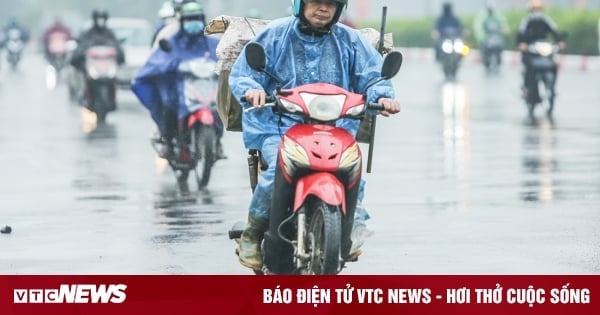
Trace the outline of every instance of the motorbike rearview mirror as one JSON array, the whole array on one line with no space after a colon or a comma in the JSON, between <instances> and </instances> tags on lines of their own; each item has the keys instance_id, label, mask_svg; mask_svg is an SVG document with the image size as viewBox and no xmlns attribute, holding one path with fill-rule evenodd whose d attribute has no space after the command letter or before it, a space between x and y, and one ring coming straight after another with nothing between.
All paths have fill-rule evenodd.
<instances>
[{"instance_id":1,"label":"motorbike rearview mirror","mask_svg":"<svg viewBox=\"0 0 600 315\"><path fill-rule=\"evenodd\" d=\"M246 60L250 67L254 70L261 72L265 71L266 63L266 58L264 49L261 45L257 43L252 42L248 43L245 49L246 56Z\"/></svg>"},{"instance_id":2,"label":"motorbike rearview mirror","mask_svg":"<svg viewBox=\"0 0 600 315\"><path fill-rule=\"evenodd\" d=\"M159 40L158 44L161 50L168 53L172 51L172 47L170 43L166 39L162 39L160 40Z\"/></svg>"},{"instance_id":3,"label":"motorbike rearview mirror","mask_svg":"<svg viewBox=\"0 0 600 315\"><path fill-rule=\"evenodd\" d=\"M403 61L403 57L401 53L397 51L392 51L385 56L382 67L381 72L381 78L375 80L367 85L364 90L366 94L366 92L369 88L378 83L384 80L388 80L394 77L399 71Z\"/></svg>"},{"instance_id":4,"label":"motorbike rearview mirror","mask_svg":"<svg viewBox=\"0 0 600 315\"><path fill-rule=\"evenodd\" d=\"M384 61L382 66L381 75L384 80L392 79L399 71L401 67L403 60L403 56L400 52L396 51L392 51L385 56Z\"/></svg>"},{"instance_id":5,"label":"motorbike rearview mirror","mask_svg":"<svg viewBox=\"0 0 600 315\"><path fill-rule=\"evenodd\" d=\"M245 50L245 54L246 60L248 64L253 70L264 73L277 82L276 87L278 93L281 92L280 81L272 74L266 71L266 55L263 46L255 42L251 42L246 45Z\"/></svg>"}]
</instances>

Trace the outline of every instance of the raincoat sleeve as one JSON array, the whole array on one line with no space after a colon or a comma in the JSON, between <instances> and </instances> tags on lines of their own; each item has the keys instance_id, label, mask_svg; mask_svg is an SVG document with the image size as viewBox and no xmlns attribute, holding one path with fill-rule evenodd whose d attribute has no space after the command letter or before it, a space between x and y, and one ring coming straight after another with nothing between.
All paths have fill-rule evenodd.
<instances>
[{"instance_id":1,"label":"raincoat sleeve","mask_svg":"<svg viewBox=\"0 0 600 315\"><path fill-rule=\"evenodd\" d=\"M246 61L246 56L244 48L233 65L229 78L229 83L232 93L244 108L250 107L249 102L241 102L241 99L248 90L253 89L264 90L263 86L266 86L268 78L264 73L260 73L250 68L250 67Z\"/></svg>"},{"instance_id":2,"label":"raincoat sleeve","mask_svg":"<svg viewBox=\"0 0 600 315\"><path fill-rule=\"evenodd\" d=\"M383 63L383 58L365 37L357 33L355 43L354 67L355 71L354 75L355 91L362 92L368 84L380 78L381 70ZM391 80L384 80L371 87L367 92L367 98L368 102L376 103L379 98L395 98L394 91ZM376 114L378 111L374 111L370 114Z\"/></svg>"},{"instance_id":3,"label":"raincoat sleeve","mask_svg":"<svg viewBox=\"0 0 600 315\"><path fill-rule=\"evenodd\" d=\"M134 79L132 85L131 90L137 97L144 107L148 109L153 119L160 128L162 125L162 104L168 104L169 91L169 87L167 83L170 80L165 80L164 76L172 72L175 67L177 61L164 51L157 49L152 54L145 64L141 67Z\"/></svg>"}]
</instances>

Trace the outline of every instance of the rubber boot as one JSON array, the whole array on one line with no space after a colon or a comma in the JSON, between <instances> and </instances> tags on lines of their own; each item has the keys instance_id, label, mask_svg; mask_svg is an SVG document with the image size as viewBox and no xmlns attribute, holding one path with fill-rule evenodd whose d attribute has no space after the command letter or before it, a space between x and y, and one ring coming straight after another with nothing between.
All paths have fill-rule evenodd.
<instances>
[{"instance_id":1,"label":"rubber boot","mask_svg":"<svg viewBox=\"0 0 600 315\"><path fill-rule=\"evenodd\" d=\"M375 233L368 229L366 224L366 220L370 218L370 217L366 209L363 207L360 201L357 204L351 234L351 239L352 243L347 260L350 261L356 261L362 253L361 247L366 241L370 237Z\"/></svg>"},{"instance_id":2,"label":"rubber boot","mask_svg":"<svg viewBox=\"0 0 600 315\"><path fill-rule=\"evenodd\" d=\"M268 219L257 217L249 213L247 226L243 232L239 242L238 253L240 263L244 266L256 270L261 270L262 264L261 244L265 232L268 227Z\"/></svg>"}]
</instances>

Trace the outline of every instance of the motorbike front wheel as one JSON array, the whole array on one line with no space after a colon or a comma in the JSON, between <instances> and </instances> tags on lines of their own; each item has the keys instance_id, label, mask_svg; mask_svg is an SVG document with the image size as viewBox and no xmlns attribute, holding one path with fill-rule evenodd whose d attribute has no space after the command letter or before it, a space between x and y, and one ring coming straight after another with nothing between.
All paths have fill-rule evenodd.
<instances>
[{"instance_id":1,"label":"motorbike front wheel","mask_svg":"<svg viewBox=\"0 0 600 315\"><path fill-rule=\"evenodd\" d=\"M200 189L207 186L211 175L212 168L215 162L216 142L217 135L215 129L211 126L201 125L197 125L192 134L192 140L195 150L195 157L197 161L195 169L196 178L198 186Z\"/></svg>"},{"instance_id":2,"label":"motorbike front wheel","mask_svg":"<svg viewBox=\"0 0 600 315\"><path fill-rule=\"evenodd\" d=\"M491 74L495 74L499 72L500 62L500 55L499 57L500 52L492 51L494 52L489 52L489 56L487 57L488 59L486 67L487 71Z\"/></svg>"},{"instance_id":3,"label":"motorbike front wheel","mask_svg":"<svg viewBox=\"0 0 600 315\"><path fill-rule=\"evenodd\" d=\"M308 267L309 273L319 275L333 275L338 273L341 269L341 219L341 210L336 206L331 206L320 200L314 202L314 208L311 216L307 233L307 240L306 241L309 246L310 263Z\"/></svg>"},{"instance_id":4,"label":"motorbike front wheel","mask_svg":"<svg viewBox=\"0 0 600 315\"><path fill-rule=\"evenodd\" d=\"M458 60L454 59L454 56L447 56L444 58L446 58L443 62L443 70L446 81L454 81L456 78L458 67Z\"/></svg>"}]
</instances>

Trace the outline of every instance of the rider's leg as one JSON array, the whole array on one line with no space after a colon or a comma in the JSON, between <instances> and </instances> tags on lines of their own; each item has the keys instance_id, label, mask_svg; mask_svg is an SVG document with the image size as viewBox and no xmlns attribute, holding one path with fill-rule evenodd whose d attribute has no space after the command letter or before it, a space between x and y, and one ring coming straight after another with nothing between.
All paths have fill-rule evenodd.
<instances>
[{"instance_id":1,"label":"rider's leg","mask_svg":"<svg viewBox=\"0 0 600 315\"><path fill-rule=\"evenodd\" d=\"M241 264L249 268L256 270L261 269L262 265L261 243L268 226L268 221L271 203L276 163L277 150L282 137L275 135L269 137L264 140L261 150L262 156L268 164L268 169L261 173L251 201L249 207L248 222L240 240L238 256Z\"/></svg>"},{"instance_id":2,"label":"rider's leg","mask_svg":"<svg viewBox=\"0 0 600 315\"><path fill-rule=\"evenodd\" d=\"M177 113L170 109L165 106L162 111L163 117L163 128L161 128L162 135L161 136L164 145L160 155L165 158L173 155L173 139L176 135L177 131Z\"/></svg>"},{"instance_id":3,"label":"rider's leg","mask_svg":"<svg viewBox=\"0 0 600 315\"><path fill-rule=\"evenodd\" d=\"M226 159L227 157L224 153L223 146L221 140L223 136L224 132L224 129L223 124L217 111L213 109L213 113L215 117L216 129L217 140L216 143L216 158L219 159Z\"/></svg>"},{"instance_id":4,"label":"rider's leg","mask_svg":"<svg viewBox=\"0 0 600 315\"><path fill-rule=\"evenodd\" d=\"M359 187L358 196L358 200L355 211L354 216L354 223L351 235L352 245L349 255L351 261L355 259L362 253L361 248L368 237L370 237L374 232L368 229L367 230L366 221L371 218L369 214L362 204L366 182L362 178Z\"/></svg>"}]
</instances>

